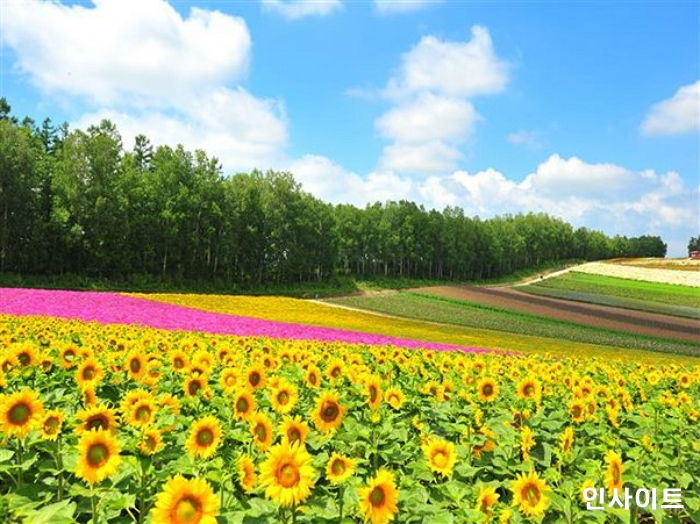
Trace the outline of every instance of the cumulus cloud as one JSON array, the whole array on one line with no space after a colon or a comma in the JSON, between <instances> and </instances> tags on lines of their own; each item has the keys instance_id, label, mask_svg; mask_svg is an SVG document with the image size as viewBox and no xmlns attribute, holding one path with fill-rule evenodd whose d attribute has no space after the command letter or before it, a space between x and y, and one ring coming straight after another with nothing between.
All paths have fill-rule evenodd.
<instances>
[{"instance_id":1,"label":"cumulus cloud","mask_svg":"<svg viewBox=\"0 0 700 524\"><path fill-rule=\"evenodd\" d=\"M694 131L700 129L700 80L698 82L679 88L673 97L653 105L641 126L641 130L644 135L669 135L680 134Z\"/></svg>"},{"instance_id":2,"label":"cumulus cloud","mask_svg":"<svg viewBox=\"0 0 700 524\"><path fill-rule=\"evenodd\" d=\"M402 56L400 68L397 75L390 79L385 89L385 95L394 98L429 91L449 96L461 97L497 93L505 88L508 78L508 64L496 56L489 30L481 26L473 26L471 30L471 40L464 42L443 41L432 35L423 37L413 48Z\"/></svg>"},{"instance_id":3,"label":"cumulus cloud","mask_svg":"<svg viewBox=\"0 0 700 524\"><path fill-rule=\"evenodd\" d=\"M431 5L441 3L442 0L374 0L375 10L381 14L388 14L410 12L421 10Z\"/></svg>"},{"instance_id":4,"label":"cumulus cloud","mask_svg":"<svg viewBox=\"0 0 700 524\"><path fill-rule=\"evenodd\" d=\"M471 30L471 39L467 41L444 41L434 36L424 36L415 46L402 56L400 67L387 83L381 94L392 103L392 107L377 119L375 126L381 136L389 140L378 165L381 169L421 175L445 174L455 169L462 156L460 147L471 135L480 117L470 100L472 96L496 93L504 89L507 82L508 64L496 56L488 29L475 25Z\"/></svg>"},{"instance_id":5,"label":"cumulus cloud","mask_svg":"<svg viewBox=\"0 0 700 524\"><path fill-rule=\"evenodd\" d=\"M310 16L326 16L342 8L342 4L340 0L261 0L263 10L274 12L289 20L295 20Z\"/></svg>"},{"instance_id":6,"label":"cumulus cloud","mask_svg":"<svg viewBox=\"0 0 700 524\"><path fill-rule=\"evenodd\" d=\"M93 0L93 6L70 5L34 0L3 3L0 24L2 43L12 49L16 57L16 68L47 95L73 96L88 104L87 112L73 123L81 128L107 117L115 121L128 143L135 134L146 133L155 143L182 144L189 148L201 148L221 159L227 171L264 167L281 155L287 141L287 123L282 102L258 98L239 85L246 77L250 59L251 38L245 21L238 17L193 7L184 18L166 0Z\"/></svg>"}]
</instances>

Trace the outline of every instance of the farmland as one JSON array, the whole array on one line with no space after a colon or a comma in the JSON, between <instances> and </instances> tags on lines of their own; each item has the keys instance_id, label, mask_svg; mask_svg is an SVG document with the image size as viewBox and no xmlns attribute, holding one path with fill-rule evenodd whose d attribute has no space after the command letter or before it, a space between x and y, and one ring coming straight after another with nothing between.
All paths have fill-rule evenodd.
<instances>
[{"instance_id":1,"label":"farmland","mask_svg":"<svg viewBox=\"0 0 700 524\"><path fill-rule=\"evenodd\" d=\"M519 522L525 519L577 522L590 517L580 495L586 486L600 486L608 496L619 486L686 488L683 510L610 509L618 518L698 519L700 499L691 489L700 471L699 368L692 364L616 362L585 356L570 358L489 353L402 348L394 345L227 335L203 332L216 327L204 324L200 332L164 330L128 323L123 302L109 309L110 296L102 298L101 322L80 320L95 308L70 306L72 318L4 315L0 319L3 344L1 429L6 442L0 456L5 521L49 522L132 521L175 522L169 515L196 513L201 521L352 522L477 522L490 519ZM33 309L50 312L51 298L40 294L31 299ZM172 316L191 322L195 315L173 305ZM144 312L142 320L155 316L155 310Z\"/></svg>"},{"instance_id":2,"label":"farmland","mask_svg":"<svg viewBox=\"0 0 700 524\"><path fill-rule=\"evenodd\" d=\"M639 309L683 316L697 317L700 306L700 290L696 287L641 281L572 271L568 273L518 288L522 291L567 299L601 303L634 309Z\"/></svg>"}]
</instances>

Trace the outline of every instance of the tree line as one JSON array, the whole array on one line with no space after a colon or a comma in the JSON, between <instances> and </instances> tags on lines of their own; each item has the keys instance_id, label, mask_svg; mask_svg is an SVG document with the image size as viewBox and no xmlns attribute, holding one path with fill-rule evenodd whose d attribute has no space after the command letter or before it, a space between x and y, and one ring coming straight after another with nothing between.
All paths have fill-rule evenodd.
<instances>
[{"instance_id":1,"label":"tree line","mask_svg":"<svg viewBox=\"0 0 700 524\"><path fill-rule=\"evenodd\" d=\"M336 275L381 276L466 280L496 277L521 269L568 259L597 259L634 256L665 256L666 246L658 236L613 237L584 228L575 229L562 220L541 213L500 216L488 219L469 217L458 206L432 211L409 201L376 203L362 207L328 204L303 191L290 173L257 171L224 176L218 160L202 151L187 151L180 145L154 147L144 135L138 135L132 148L127 150L115 125L106 120L85 130L72 130L65 124L55 127L48 118L40 126L28 118L18 121L4 98L0 102L0 271L32 275L70 274L124 278L137 274L167 280L191 279L249 285L320 280Z\"/></svg>"}]
</instances>

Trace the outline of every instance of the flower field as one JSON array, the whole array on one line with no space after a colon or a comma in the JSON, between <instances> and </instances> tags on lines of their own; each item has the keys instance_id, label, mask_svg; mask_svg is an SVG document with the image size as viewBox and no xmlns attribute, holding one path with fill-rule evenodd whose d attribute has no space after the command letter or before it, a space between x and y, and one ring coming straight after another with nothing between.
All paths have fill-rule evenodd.
<instances>
[{"instance_id":1,"label":"flower field","mask_svg":"<svg viewBox=\"0 0 700 524\"><path fill-rule=\"evenodd\" d=\"M575 270L579 272L626 279L686 286L695 287L700 287L700 271L697 271L697 267L693 266L693 270L671 269L664 267L655 267L651 265L644 267L616 263L596 262L590 262L576 267Z\"/></svg>"},{"instance_id":2,"label":"flower field","mask_svg":"<svg viewBox=\"0 0 700 524\"><path fill-rule=\"evenodd\" d=\"M44 295L43 316L20 316L17 294L13 302L4 295L6 314L14 302L16 314L0 315L0 519L4 522L151 522L155 523L274 522L585 522L622 521L692 522L700 519L700 367L683 364L655 364L463 351L432 351L422 346L372 345L342 341L196 332L135 325L125 301L120 303L123 317L118 321L93 304L82 312L63 302L75 319L50 317L51 303ZM684 509L639 508L586 511L581 493L588 487L602 489L607 501L615 488L682 488Z\"/></svg>"}]
</instances>

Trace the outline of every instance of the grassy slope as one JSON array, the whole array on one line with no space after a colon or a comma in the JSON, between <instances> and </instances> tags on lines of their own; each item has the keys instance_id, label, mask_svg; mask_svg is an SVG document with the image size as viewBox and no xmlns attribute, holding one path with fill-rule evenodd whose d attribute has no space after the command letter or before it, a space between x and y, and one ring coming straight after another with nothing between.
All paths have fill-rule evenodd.
<instances>
[{"instance_id":1,"label":"grassy slope","mask_svg":"<svg viewBox=\"0 0 700 524\"><path fill-rule=\"evenodd\" d=\"M554 296L587 302L605 303L618 306L684 316L697 317L700 306L700 289L686 286L647 282L583 273L573 271L568 273L518 288L523 291L550 296Z\"/></svg>"},{"instance_id":2,"label":"grassy slope","mask_svg":"<svg viewBox=\"0 0 700 524\"><path fill-rule=\"evenodd\" d=\"M561 320L548 318L504 309L481 305L475 303L431 295L406 292L387 296L351 297L332 299L332 303L361 308L404 317L477 328L483 328L522 334L554 338L560 340L648 350L700 355L700 345L673 340L627 333L618 331L581 325Z\"/></svg>"},{"instance_id":3,"label":"grassy slope","mask_svg":"<svg viewBox=\"0 0 700 524\"><path fill-rule=\"evenodd\" d=\"M210 311L248 316L258 318L368 332L428 341L524 352L547 353L571 357L591 356L606 359L619 359L661 363L670 361L698 363L696 358L675 354L669 354L572 341L479 328L449 324L437 324L411 318L391 318L367 312L354 311L306 300L282 297L268 297L164 294L160 295L137 295L145 298Z\"/></svg>"}]
</instances>

